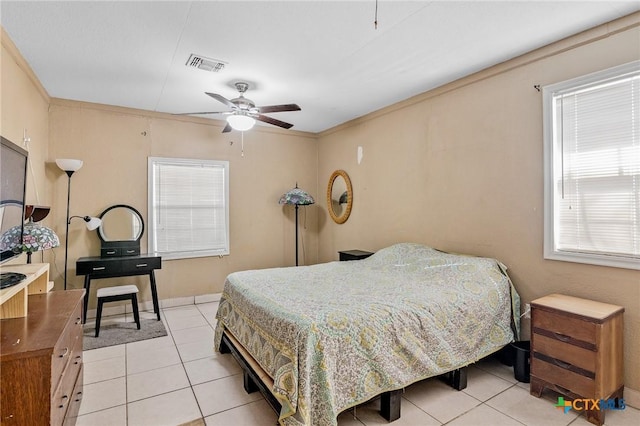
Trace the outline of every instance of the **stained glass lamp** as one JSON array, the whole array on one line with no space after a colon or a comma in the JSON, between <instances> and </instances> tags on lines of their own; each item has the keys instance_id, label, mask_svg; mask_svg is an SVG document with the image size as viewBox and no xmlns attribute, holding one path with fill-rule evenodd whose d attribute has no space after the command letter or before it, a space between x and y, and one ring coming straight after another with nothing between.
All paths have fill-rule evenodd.
<instances>
[{"instance_id":1,"label":"stained glass lamp","mask_svg":"<svg viewBox=\"0 0 640 426\"><path fill-rule=\"evenodd\" d=\"M296 266L298 266L298 220L298 210L300 205L311 205L315 203L313 197L303 190L299 188L298 189L297 182L295 188L294 188L282 195L278 203L282 205L286 204L295 206L295 219L296 241L295 245L296 249Z\"/></svg>"},{"instance_id":2,"label":"stained glass lamp","mask_svg":"<svg viewBox=\"0 0 640 426\"><path fill-rule=\"evenodd\" d=\"M21 237L20 230L22 229L18 226L14 227L5 232L0 239L0 246L4 247L13 245L19 247L19 250L27 253L27 263L31 263L31 256L33 252L54 248L60 245L59 239L55 232L49 228L38 224L32 221L28 221L24 226L24 230L22 236L22 243L18 244Z\"/></svg>"}]
</instances>

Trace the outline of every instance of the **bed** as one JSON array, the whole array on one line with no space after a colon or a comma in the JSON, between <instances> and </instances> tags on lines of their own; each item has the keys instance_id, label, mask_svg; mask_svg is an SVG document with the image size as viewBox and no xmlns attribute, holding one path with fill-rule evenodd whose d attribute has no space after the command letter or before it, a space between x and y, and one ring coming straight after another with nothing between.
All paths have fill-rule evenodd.
<instances>
[{"instance_id":1,"label":"bed","mask_svg":"<svg viewBox=\"0 0 640 426\"><path fill-rule=\"evenodd\" d=\"M366 259L347 262L333 262L309 266L235 272L227 277L216 317L215 348L225 347L230 338L241 350L242 357L260 370L269 391L280 405L279 422L285 426L316 425L336 425L338 413L380 395L387 395L420 380L450 372L475 362L496 351L518 337L519 298L507 275L505 266L493 259L449 254L420 244L402 243L385 248Z\"/></svg>"}]
</instances>

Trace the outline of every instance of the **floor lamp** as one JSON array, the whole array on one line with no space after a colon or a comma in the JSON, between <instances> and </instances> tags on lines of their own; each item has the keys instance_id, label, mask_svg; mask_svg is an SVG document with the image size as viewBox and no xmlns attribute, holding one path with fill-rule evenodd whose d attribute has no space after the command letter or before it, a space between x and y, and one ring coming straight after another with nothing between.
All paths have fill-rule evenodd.
<instances>
[{"instance_id":1,"label":"floor lamp","mask_svg":"<svg viewBox=\"0 0 640 426\"><path fill-rule=\"evenodd\" d=\"M284 194L283 194L278 203L282 205L284 204L295 205L295 228L296 240L295 244L296 258L296 266L298 266L298 220L298 210L300 205L310 205L315 203L313 197L303 190L298 188L297 184L296 182L296 187Z\"/></svg>"},{"instance_id":2,"label":"floor lamp","mask_svg":"<svg viewBox=\"0 0 640 426\"><path fill-rule=\"evenodd\" d=\"M64 290L67 290L67 267L69 226L70 220L70 192L71 176L82 167L84 161L75 159L56 159L56 165L68 175L68 194L67 199L66 222L65 245L64 274Z\"/></svg>"}]
</instances>

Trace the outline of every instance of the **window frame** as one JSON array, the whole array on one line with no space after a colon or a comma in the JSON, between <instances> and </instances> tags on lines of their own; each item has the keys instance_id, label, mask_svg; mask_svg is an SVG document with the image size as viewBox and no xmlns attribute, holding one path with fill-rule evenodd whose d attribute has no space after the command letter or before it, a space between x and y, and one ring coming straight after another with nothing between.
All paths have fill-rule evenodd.
<instances>
[{"instance_id":1,"label":"window frame","mask_svg":"<svg viewBox=\"0 0 640 426\"><path fill-rule=\"evenodd\" d=\"M632 255L627 256L623 255L590 253L561 250L556 248L556 235L558 231L556 227L556 216L558 207L556 201L556 166L562 155L556 152L557 148L554 139L554 95L559 92L575 91L581 86L589 85L605 80L618 78L630 73L637 72L640 68L640 60L628 63L601 71L542 87L543 96L544 182L544 242L543 255L546 259L630 269L640 270L640 260Z\"/></svg>"},{"instance_id":2,"label":"window frame","mask_svg":"<svg viewBox=\"0 0 640 426\"><path fill-rule=\"evenodd\" d=\"M148 199L149 229L147 238L148 242L149 251L157 255L161 255L164 259L171 260L195 258L218 256L225 256L230 254L229 194L229 161L219 160L178 158L160 157L148 157ZM195 167L212 166L223 167L224 171L224 184L225 222L226 226L225 233L225 247L222 249L216 249L197 251L178 251L166 252L158 251L155 244L156 232L155 216L156 212L154 206L155 185L154 180L154 168L156 164L173 165L185 165Z\"/></svg>"}]
</instances>

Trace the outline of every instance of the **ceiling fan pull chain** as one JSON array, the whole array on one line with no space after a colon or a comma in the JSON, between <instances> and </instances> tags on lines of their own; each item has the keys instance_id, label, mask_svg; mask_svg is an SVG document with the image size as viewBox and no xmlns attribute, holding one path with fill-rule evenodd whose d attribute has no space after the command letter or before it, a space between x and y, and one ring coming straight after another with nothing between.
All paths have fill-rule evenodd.
<instances>
[{"instance_id":1,"label":"ceiling fan pull chain","mask_svg":"<svg viewBox=\"0 0 640 426\"><path fill-rule=\"evenodd\" d=\"M376 0L375 3L375 12L374 29L376 29L377 31L378 19L377 21L378 13L378 0Z\"/></svg>"},{"instance_id":2,"label":"ceiling fan pull chain","mask_svg":"<svg viewBox=\"0 0 640 426\"><path fill-rule=\"evenodd\" d=\"M242 131L241 134L241 157L244 157L244 131Z\"/></svg>"}]
</instances>

